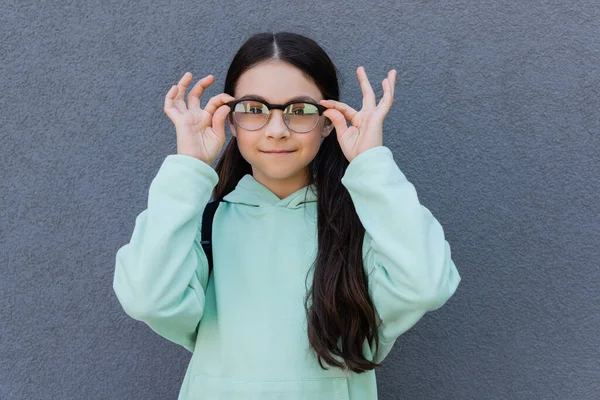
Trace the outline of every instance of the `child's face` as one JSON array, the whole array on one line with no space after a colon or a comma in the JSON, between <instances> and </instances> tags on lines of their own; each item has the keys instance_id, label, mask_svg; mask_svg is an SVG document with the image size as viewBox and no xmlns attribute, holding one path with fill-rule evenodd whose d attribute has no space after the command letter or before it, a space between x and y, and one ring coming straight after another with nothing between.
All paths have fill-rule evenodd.
<instances>
[{"instance_id":1,"label":"child's face","mask_svg":"<svg viewBox=\"0 0 600 400\"><path fill-rule=\"evenodd\" d=\"M239 149L245 160L251 164L255 179L268 186L292 186L297 185L299 189L308 181L308 166L318 152L322 138L330 134L330 121L322 115L314 129L306 133L298 133L289 129L284 122L282 110L273 109L267 123L263 128L253 131L245 130L236 124L229 123L232 133L237 139ZM261 96L268 102L274 104L283 104L296 96L310 96L316 104L323 98L317 86L306 78L299 69L280 61L272 61L257 65L240 76L233 96L237 99L251 94ZM284 150L292 152L280 154L267 153L276 150Z\"/></svg>"}]
</instances>

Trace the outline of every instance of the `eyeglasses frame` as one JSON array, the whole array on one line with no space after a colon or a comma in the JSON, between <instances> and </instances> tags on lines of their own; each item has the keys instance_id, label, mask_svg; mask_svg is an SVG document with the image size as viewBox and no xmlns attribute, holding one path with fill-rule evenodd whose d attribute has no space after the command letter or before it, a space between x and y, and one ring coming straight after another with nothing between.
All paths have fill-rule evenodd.
<instances>
[{"instance_id":1,"label":"eyeglasses frame","mask_svg":"<svg viewBox=\"0 0 600 400\"><path fill-rule=\"evenodd\" d=\"M269 112L268 116L263 125L259 128L251 130L247 129L245 130L254 131L259 130L268 124L269 121L272 114L270 111L273 109L278 109L283 112L289 105L297 103L303 103L312 105L316 107L318 111L319 117L323 115L323 112L327 110L327 107L310 101L300 100L294 100L287 102L283 104L273 104L259 99L253 98L241 98L229 102L224 104L230 107L232 114L232 118L235 123L239 125L235 119L233 113L237 104L243 101L252 101L260 103L264 105L268 108ZM284 122L288 128L294 132L299 133L307 133L311 131L318 123L318 119L313 127L309 130L305 132L299 132L295 130L288 126L287 121L284 113Z\"/></svg>"}]
</instances>

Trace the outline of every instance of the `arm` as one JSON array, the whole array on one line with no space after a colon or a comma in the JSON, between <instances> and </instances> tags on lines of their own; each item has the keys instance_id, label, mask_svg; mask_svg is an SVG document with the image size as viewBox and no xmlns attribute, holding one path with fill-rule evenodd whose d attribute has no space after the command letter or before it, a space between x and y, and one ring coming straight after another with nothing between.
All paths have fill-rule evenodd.
<instances>
[{"instance_id":1,"label":"arm","mask_svg":"<svg viewBox=\"0 0 600 400\"><path fill-rule=\"evenodd\" d=\"M208 280L208 262L200 244L200 226L202 213L218 180L217 174L210 166L199 160L188 156L175 154L167 156L158 173L150 185L147 208L138 215L130 242L117 251L113 287L117 297L125 312L134 319L144 322L158 334L173 342L193 352L198 326L204 309L205 291Z\"/></svg>"},{"instance_id":2,"label":"arm","mask_svg":"<svg viewBox=\"0 0 600 400\"><path fill-rule=\"evenodd\" d=\"M361 153L349 165L342 181L350 194L359 217L365 228L365 271L368 275L370 295L382 324L379 331L380 351L374 357L375 362L381 362L389 352L398 336L410 329L426 312L438 309L454 294L461 279L451 257L450 247L444 236L443 228L427 208L420 204L414 186L409 182L393 160L393 155L387 147L378 146Z\"/></svg>"}]
</instances>

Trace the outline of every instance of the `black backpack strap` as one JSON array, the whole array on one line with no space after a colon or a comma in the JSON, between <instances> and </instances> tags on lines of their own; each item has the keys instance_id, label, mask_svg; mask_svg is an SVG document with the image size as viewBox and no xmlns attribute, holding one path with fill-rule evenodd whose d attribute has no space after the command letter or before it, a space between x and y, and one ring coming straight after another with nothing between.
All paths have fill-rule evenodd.
<instances>
[{"instance_id":1,"label":"black backpack strap","mask_svg":"<svg viewBox=\"0 0 600 400\"><path fill-rule=\"evenodd\" d=\"M213 267L212 252L212 225L215 213L219 205L220 201L214 201L208 203L205 208L202 216L201 237L201 244L204 251L208 260L209 272L209 276L211 272Z\"/></svg>"}]
</instances>

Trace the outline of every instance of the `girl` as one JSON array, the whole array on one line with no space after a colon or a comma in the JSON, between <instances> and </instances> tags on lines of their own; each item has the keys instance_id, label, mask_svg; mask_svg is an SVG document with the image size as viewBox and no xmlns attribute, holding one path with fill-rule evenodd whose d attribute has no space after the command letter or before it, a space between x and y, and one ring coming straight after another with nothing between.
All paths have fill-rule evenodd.
<instances>
[{"instance_id":1,"label":"girl","mask_svg":"<svg viewBox=\"0 0 600 400\"><path fill-rule=\"evenodd\" d=\"M364 98L360 112L340 101L336 67L321 47L308 37L288 32L256 34L246 41L235 56L226 76L224 92L211 98L202 109L199 97L214 82L211 74L196 82L184 101L184 94L193 77L188 72L166 94L164 110L176 127L177 154L167 156L150 186L147 209L138 215L130 242L117 251L113 288L127 315L146 324L161 336L193 352L178 399L343 400L370 400L378 397L374 370L390 351L397 337L413 326L427 312L440 308L454 293L460 281L442 228L427 208L420 204L414 187L395 164L391 151L382 145L382 123L393 102L396 71L392 69L382 83L384 95L378 103L363 67L356 70ZM200 243L203 211L211 198L218 202L212 233L213 269L209 271L209 258ZM214 169L210 168L226 142L226 119L233 136Z\"/></svg>"}]
</instances>

